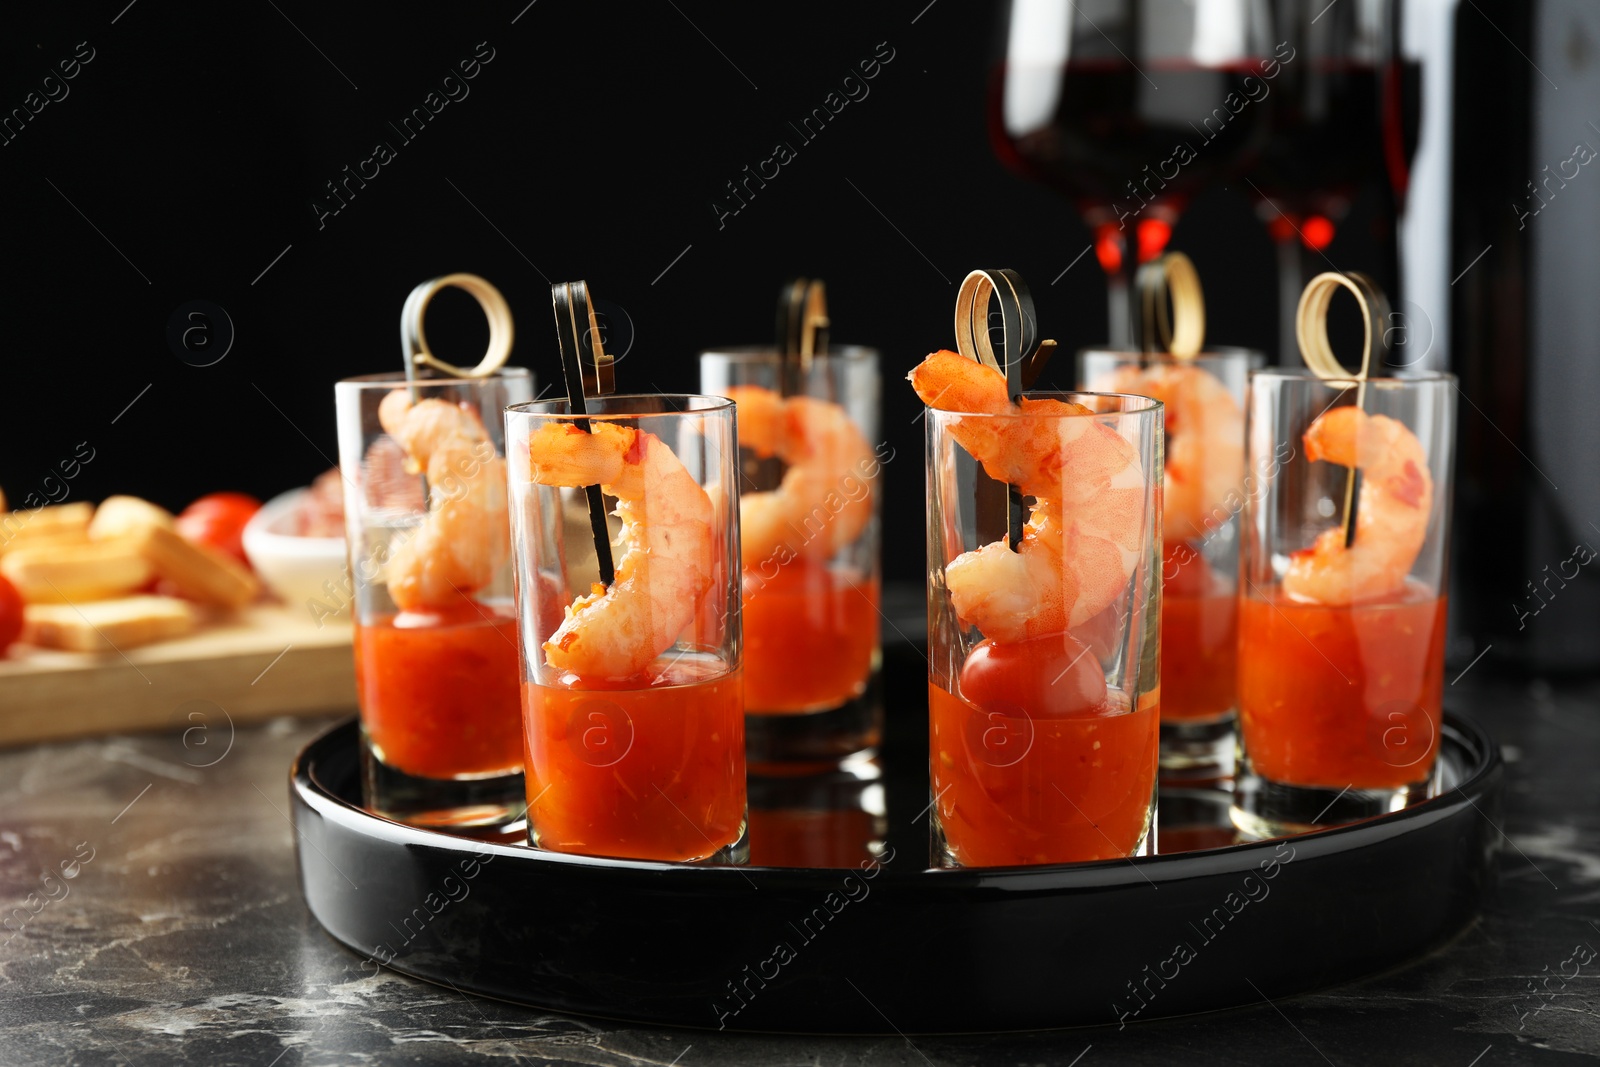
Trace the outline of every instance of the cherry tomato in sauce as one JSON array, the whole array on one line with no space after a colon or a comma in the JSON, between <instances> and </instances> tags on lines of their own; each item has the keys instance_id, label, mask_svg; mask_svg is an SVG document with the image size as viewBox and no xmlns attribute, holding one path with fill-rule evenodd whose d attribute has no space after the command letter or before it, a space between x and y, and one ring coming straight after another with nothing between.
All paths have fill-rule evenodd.
<instances>
[{"instance_id":1,"label":"cherry tomato in sauce","mask_svg":"<svg viewBox=\"0 0 1600 1067\"><path fill-rule=\"evenodd\" d=\"M1054 634L1013 643L999 644L987 639L974 648L960 672L960 688L965 699L983 710L1007 713L1022 709L1029 717L1071 715L1099 707L1106 699L1106 683L1100 663L1087 647L1068 634Z\"/></svg>"}]
</instances>

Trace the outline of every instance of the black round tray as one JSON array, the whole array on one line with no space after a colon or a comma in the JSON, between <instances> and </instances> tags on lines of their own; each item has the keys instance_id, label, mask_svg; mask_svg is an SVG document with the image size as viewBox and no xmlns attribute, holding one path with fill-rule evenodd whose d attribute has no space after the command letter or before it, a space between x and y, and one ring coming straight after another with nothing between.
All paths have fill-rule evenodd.
<instances>
[{"instance_id":1,"label":"black round tray","mask_svg":"<svg viewBox=\"0 0 1600 1067\"><path fill-rule=\"evenodd\" d=\"M1059 867L929 870L924 663L905 645L886 654L885 692L891 694L884 752L887 836L882 858L845 868L701 867L575 857L407 827L360 809L356 724L342 723L306 746L291 770L291 793L303 894L314 917L375 973L380 965L466 991L554 1010L677 1026L811 1033L979 1032L1125 1023L1259 1002L1368 974L1416 957L1452 937L1474 918L1497 851L1502 765L1496 744L1469 718L1446 712L1437 795L1397 813L1343 827L1275 841L1231 845L1225 792L1189 789L1162 792L1161 840L1190 851Z\"/></svg>"}]
</instances>

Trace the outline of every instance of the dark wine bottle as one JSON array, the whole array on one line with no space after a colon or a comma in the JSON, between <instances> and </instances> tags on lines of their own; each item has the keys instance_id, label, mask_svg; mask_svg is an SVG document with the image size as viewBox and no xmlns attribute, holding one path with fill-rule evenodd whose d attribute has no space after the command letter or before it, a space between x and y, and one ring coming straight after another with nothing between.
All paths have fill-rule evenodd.
<instances>
[{"instance_id":1,"label":"dark wine bottle","mask_svg":"<svg viewBox=\"0 0 1600 1067\"><path fill-rule=\"evenodd\" d=\"M1600 138L1593 105L1600 96L1600 68L1591 59L1600 35L1600 6L1589 0L1477 0L1456 10L1452 190L1450 363L1461 382L1454 527L1451 660L1461 669L1485 653L1484 661L1544 673L1600 670L1600 308L1594 288L1600 265Z\"/></svg>"}]
</instances>

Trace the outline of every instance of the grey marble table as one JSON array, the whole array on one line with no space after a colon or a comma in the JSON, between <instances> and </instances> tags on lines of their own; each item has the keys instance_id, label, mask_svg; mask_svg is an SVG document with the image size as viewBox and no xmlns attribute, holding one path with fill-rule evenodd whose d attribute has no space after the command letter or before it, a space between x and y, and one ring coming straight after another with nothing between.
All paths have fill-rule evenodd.
<instances>
[{"instance_id":1,"label":"grey marble table","mask_svg":"<svg viewBox=\"0 0 1600 1067\"><path fill-rule=\"evenodd\" d=\"M1600 955L1600 879L1600 683L1516 683L1469 675L1449 692L1450 705L1480 717L1506 748L1508 787L1499 883L1479 923L1434 955L1383 975L1320 993L1214 1015L1110 1029L976 1037L790 1038L663 1030L561 1016L467 996L387 972L373 976L321 930L300 902L286 796L286 770L295 751L328 723L284 720L236 731L230 747L226 722L201 731L98 739L0 752L0 1063L33 1065L479 1063L718 1065L1063 1064L1436 1064L1451 1067L1576 1063L1600 1057Z\"/></svg>"}]
</instances>

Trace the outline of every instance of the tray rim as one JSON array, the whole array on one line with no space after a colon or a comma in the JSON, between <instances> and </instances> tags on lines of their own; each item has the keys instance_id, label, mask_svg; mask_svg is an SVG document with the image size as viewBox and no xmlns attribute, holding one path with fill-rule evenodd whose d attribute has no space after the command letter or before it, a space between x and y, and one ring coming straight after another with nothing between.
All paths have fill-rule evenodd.
<instances>
[{"instance_id":1,"label":"tray rim","mask_svg":"<svg viewBox=\"0 0 1600 1067\"><path fill-rule=\"evenodd\" d=\"M1126 876L1106 877L1131 866L1143 880L1178 880L1200 872L1194 866L1214 875L1229 857L1238 857L1238 870L1251 870L1259 853L1276 849L1283 840L1311 847L1313 855L1361 848L1366 843L1386 840L1452 816L1488 793L1505 766L1500 747L1486 729L1469 715L1445 708L1440 733L1477 759L1455 785L1437 795L1403 809L1348 824L1301 834L1191 851L1062 864L972 868L948 868L881 861L881 874L897 884L897 892L906 892L908 885L922 885L930 892L1001 888L1009 891L1091 889L1124 884ZM459 836L397 822L347 802L322 783L314 772L316 757L340 740L336 735L359 729L357 716L346 717L322 730L298 751L289 769L290 794L321 816L361 835L404 848L423 847L508 857L578 873L616 872L612 877L699 879L702 888L759 878L777 883L814 879L835 881L846 868L823 867L715 866L575 855Z\"/></svg>"}]
</instances>

